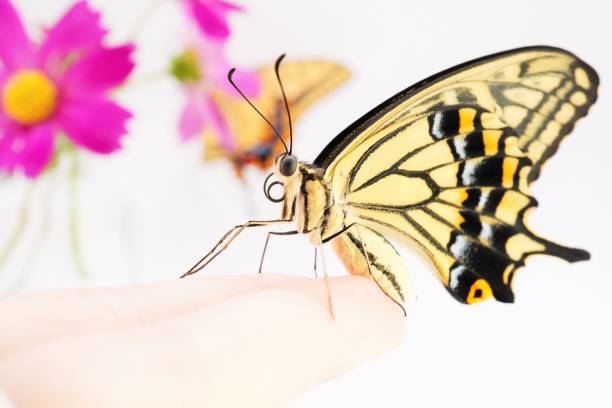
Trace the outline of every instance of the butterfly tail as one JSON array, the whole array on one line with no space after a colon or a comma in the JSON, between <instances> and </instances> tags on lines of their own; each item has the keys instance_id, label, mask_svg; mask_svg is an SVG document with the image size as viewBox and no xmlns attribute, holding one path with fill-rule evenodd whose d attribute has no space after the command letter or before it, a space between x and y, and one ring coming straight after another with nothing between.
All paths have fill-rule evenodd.
<instances>
[{"instance_id":1,"label":"butterfly tail","mask_svg":"<svg viewBox=\"0 0 612 408\"><path fill-rule=\"evenodd\" d=\"M571 263L582 261L590 260L590 253L587 251L582 249L563 246L553 242L543 239L539 238L540 241L545 247L543 254L554 256L565 260Z\"/></svg>"}]
</instances>

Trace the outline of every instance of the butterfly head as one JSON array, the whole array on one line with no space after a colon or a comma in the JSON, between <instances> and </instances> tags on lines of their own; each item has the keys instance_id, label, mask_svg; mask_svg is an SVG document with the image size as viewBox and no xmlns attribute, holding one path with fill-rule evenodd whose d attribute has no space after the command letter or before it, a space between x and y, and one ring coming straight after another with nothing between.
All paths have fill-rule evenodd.
<instances>
[{"instance_id":1,"label":"butterfly head","mask_svg":"<svg viewBox=\"0 0 612 408\"><path fill-rule=\"evenodd\" d=\"M275 158L274 165L274 171L268 175L264 182L264 186L263 187L266 198L273 202L283 202L287 197L287 192L294 189L291 187L299 183L298 179L298 161L297 157L289 153L282 153ZM275 197L272 192L275 186L281 186L283 190L282 197ZM270 183L270 180L274 175L278 180Z\"/></svg>"},{"instance_id":2,"label":"butterfly head","mask_svg":"<svg viewBox=\"0 0 612 408\"><path fill-rule=\"evenodd\" d=\"M288 178L292 176L297 169L298 162L297 157L289 153L285 153L278 156L275 161L275 165L276 169L281 175Z\"/></svg>"}]
</instances>

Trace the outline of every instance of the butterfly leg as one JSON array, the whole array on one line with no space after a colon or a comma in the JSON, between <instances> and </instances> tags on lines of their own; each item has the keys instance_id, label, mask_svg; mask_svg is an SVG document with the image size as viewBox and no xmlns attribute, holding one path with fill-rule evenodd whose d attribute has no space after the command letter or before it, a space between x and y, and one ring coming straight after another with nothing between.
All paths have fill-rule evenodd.
<instances>
[{"instance_id":1,"label":"butterfly leg","mask_svg":"<svg viewBox=\"0 0 612 408\"><path fill-rule=\"evenodd\" d=\"M293 231L277 232L268 232L267 235L262 253L260 261L258 273L261 274L262 272L263 264L269 240L271 235L293 235L298 234L298 230L291 230Z\"/></svg>"},{"instance_id":2,"label":"butterfly leg","mask_svg":"<svg viewBox=\"0 0 612 408\"><path fill-rule=\"evenodd\" d=\"M323 269L324 282L326 289L327 301L330 314L333 320L335 320L335 316L333 308L331 293L329 282L324 255L322 244L319 245L321 257L322 271ZM316 258L315 261L316 264Z\"/></svg>"},{"instance_id":3,"label":"butterfly leg","mask_svg":"<svg viewBox=\"0 0 612 408\"><path fill-rule=\"evenodd\" d=\"M249 221L243 224L235 226L228 231L211 250L194 265L185 273L180 277L182 278L196 273L205 267L215 258L228 247L235 238L243 231L247 228L254 227L265 226L280 223L286 223L286 220L265 220L261 221Z\"/></svg>"},{"instance_id":4,"label":"butterfly leg","mask_svg":"<svg viewBox=\"0 0 612 408\"><path fill-rule=\"evenodd\" d=\"M314 271L315 279L318 279L317 264L317 251L318 247L315 246L314 251Z\"/></svg>"}]
</instances>

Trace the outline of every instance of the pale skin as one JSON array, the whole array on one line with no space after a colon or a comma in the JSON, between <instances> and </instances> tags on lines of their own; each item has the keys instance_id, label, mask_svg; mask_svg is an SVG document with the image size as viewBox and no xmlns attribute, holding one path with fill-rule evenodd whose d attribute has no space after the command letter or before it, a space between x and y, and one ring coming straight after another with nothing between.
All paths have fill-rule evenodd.
<instances>
[{"instance_id":1,"label":"pale skin","mask_svg":"<svg viewBox=\"0 0 612 408\"><path fill-rule=\"evenodd\" d=\"M329 278L335 318L330 317L325 286L322 280L263 274L228 277L195 277L165 282L108 289L73 289L10 297L0 301L0 388L17 407L217 407L271 407L284 406L314 385L341 375L364 362L379 357L399 344L404 334L403 312L370 280L355 276Z\"/></svg>"}]
</instances>

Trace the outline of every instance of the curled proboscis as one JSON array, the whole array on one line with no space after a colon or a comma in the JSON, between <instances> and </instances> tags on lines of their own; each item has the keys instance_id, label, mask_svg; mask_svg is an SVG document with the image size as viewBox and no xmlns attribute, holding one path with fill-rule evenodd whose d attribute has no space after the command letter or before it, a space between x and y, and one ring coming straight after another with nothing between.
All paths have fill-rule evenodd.
<instances>
[{"instance_id":1,"label":"curled proboscis","mask_svg":"<svg viewBox=\"0 0 612 408\"><path fill-rule=\"evenodd\" d=\"M270 179L274 174L270 173L266 178L263 185L264 195L265 193L266 198L272 202L277 203L281 202L285 199L285 195L284 186L282 182L278 181L274 181L271 183L269 183ZM272 188L277 185L280 185L283 189L283 193L281 197L277 198L273 197L271 193Z\"/></svg>"}]
</instances>

